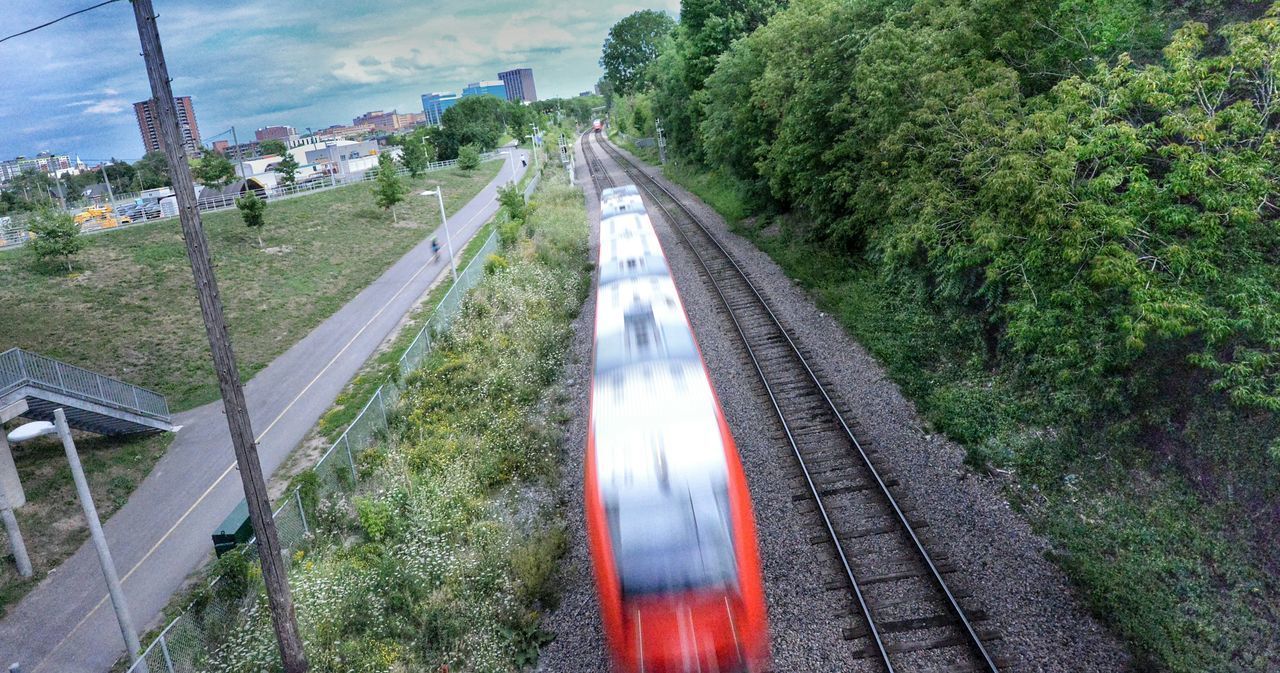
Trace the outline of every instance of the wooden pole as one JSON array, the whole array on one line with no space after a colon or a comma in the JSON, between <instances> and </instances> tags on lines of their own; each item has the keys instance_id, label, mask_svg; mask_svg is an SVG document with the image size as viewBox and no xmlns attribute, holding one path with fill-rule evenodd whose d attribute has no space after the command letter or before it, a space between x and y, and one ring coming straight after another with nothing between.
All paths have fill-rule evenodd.
<instances>
[{"instance_id":1,"label":"wooden pole","mask_svg":"<svg viewBox=\"0 0 1280 673\"><path fill-rule=\"evenodd\" d=\"M163 54L152 0L132 0L133 7L162 139L177 202L182 230L193 272L198 297L211 349L227 420L252 524L256 537L275 632L285 673L304 673L309 667L302 645L278 537L235 358L224 316L207 241L196 204L193 181L184 151L170 80Z\"/></svg>"}]
</instances>

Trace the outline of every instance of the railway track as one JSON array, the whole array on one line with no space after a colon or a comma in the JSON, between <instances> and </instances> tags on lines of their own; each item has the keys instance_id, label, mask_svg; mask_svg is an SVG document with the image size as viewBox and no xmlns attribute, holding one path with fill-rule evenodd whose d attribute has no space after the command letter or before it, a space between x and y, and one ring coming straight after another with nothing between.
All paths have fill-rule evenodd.
<instances>
[{"instance_id":1,"label":"railway track","mask_svg":"<svg viewBox=\"0 0 1280 673\"><path fill-rule=\"evenodd\" d=\"M847 591L853 625L845 629L845 638L863 643L856 651L860 658L881 664L885 671L1000 672L985 643L996 636L979 633L977 625L985 615L966 613L947 581L948 565L929 554L907 509L891 493L896 482L875 465L875 450L860 443L852 427L796 342L735 259L682 201L606 143L589 139L583 146L597 190L615 184L593 147L597 142L659 209L695 255L745 347L745 351L780 422L784 438L793 451L799 471L791 498L814 511L819 531L809 541L831 546L842 576L815 589Z\"/></svg>"}]
</instances>

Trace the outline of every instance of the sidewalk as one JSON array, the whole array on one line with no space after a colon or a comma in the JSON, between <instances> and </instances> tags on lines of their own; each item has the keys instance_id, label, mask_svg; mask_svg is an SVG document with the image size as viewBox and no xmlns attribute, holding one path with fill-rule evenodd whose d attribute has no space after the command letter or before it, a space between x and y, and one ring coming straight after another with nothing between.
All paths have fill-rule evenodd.
<instances>
[{"instance_id":1,"label":"sidewalk","mask_svg":"<svg viewBox=\"0 0 1280 673\"><path fill-rule=\"evenodd\" d=\"M220 400L180 414L173 421L182 428L165 456L104 528L137 626L144 631L155 625L161 611L189 573L208 558L211 547L210 535L243 496ZM265 474L273 474L437 276L448 271L448 260L443 256L433 262L430 241L434 232L337 312L247 383L245 390ZM125 649L93 548L87 543L0 620L0 664L21 663L24 673L105 673ZM447 221L458 251L497 210L496 189L511 179L509 166L514 165L518 181L525 171L512 161L480 193Z\"/></svg>"}]
</instances>

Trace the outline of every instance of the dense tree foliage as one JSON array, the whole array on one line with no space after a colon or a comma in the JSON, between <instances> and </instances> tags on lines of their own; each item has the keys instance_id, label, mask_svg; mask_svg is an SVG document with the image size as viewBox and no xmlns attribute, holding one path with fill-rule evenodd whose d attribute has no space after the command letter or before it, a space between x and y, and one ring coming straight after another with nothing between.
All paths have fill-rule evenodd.
<instances>
[{"instance_id":1,"label":"dense tree foliage","mask_svg":"<svg viewBox=\"0 0 1280 673\"><path fill-rule=\"evenodd\" d=\"M429 130L430 143L436 148L438 160L448 160L457 158L459 149L467 144L476 146L482 151L488 151L497 147L504 134L519 137L531 126L536 118L535 111L519 103L510 102L488 95L463 98L443 113L440 126Z\"/></svg>"},{"instance_id":2,"label":"dense tree foliage","mask_svg":"<svg viewBox=\"0 0 1280 673\"><path fill-rule=\"evenodd\" d=\"M657 105L674 143L729 171L760 204L801 209L820 225L815 235L928 288L938 308L976 318L992 337L994 351L1044 387L1063 409L1080 413L1124 406L1145 382L1141 363L1151 352L1179 348L1214 375L1214 384L1240 403L1280 411L1280 275L1277 271L1277 129L1274 63L1280 53L1276 14L1212 31L1202 23L1186 22L1158 55L1152 49L1167 33L1144 2L1070 2L797 0L763 27L731 45L709 70L707 56L726 42L714 38L768 16L743 10L733 22L685 2L679 40L659 57ZM698 103L682 115L676 103L692 96Z\"/></svg>"},{"instance_id":3,"label":"dense tree foliage","mask_svg":"<svg viewBox=\"0 0 1280 673\"><path fill-rule=\"evenodd\" d=\"M287 147L283 141L274 139L270 139L258 143L258 153L263 156L284 156L288 151Z\"/></svg>"},{"instance_id":4,"label":"dense tree foliage","mask_svg":"<svg viewBox=\"0 0 1280 673\"><path fill-rule=\"evenodd\" d=\"M614 24L604 42L600 64L604 70L606 79L613 83L615 94L623 95L643 91L649 84L648 69L658 55L661 46L675 28L675 21L665 12L653 10L642 10L633 13Z\"/></svg>"},{"instance_id":5,"label":"dense tree foliage","mask_svg":"<svg viewBox=\"0 0 1280 673\"><path fill-rule=\"evenodd\" d=\"M202 158L190 161L192 175L196 182L213 188L223 188L235 181L237 177L234 165L223 155L213 152L207 152Z\"/></svg>"},{"instance_id":6,"label":"dense tree foliage","mask_svg":"<svg viewBox=\"0 0 1280 673\"><path fill-rule=\"evenodd\" d=\"M553 118L558 114L564 118L573 120L580 124L588 124L595 118L600 116L597 109L605 106L604 97L599 95L589 95L563 99L549 99L537 101L531 105L532 109L539 113Z\"/></svg>"}]
</instances>

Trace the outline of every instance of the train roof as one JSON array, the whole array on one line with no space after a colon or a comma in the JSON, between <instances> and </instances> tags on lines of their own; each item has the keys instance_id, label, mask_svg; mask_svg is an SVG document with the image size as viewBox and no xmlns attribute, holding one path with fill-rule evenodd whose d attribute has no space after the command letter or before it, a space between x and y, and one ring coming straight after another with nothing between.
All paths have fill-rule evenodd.
<instances>
[{"instance_id":1,"label":"train roof","mask_svg":"<svg viewBox=\"0 0 1280 673\"><path fill-rule=\"evenodd\" d=\"M609 285L602 285L598 293L595 330L596 338L595 370L598 375L635 364L668 361L700 362L698 351L673 283L668 276L648 276L623 280Z\"/></svg>"},{"instance_id":2,"label":"train roof","mask_svg":"<svg viewBox=\"0 0 1280 673\"><path fill-rule=\"evenodd\" d=\"M596 453L596 475L602 496L609 499L624 490L633 496L645 492L656 494L722 483L727 479L728 467L713 393L700 361L644 362L614 369L605 375L596 375L592 403L594 442Z\"/></svg>"},{"instance_id":3,"label":"train roof","mask_svg":"<svg viewBox=\"0 0 1280 673\"><path fill-rule=\"evenodd\" d=\"M602 286L624 278L653 275L669 276L669 269L656 235L646 215L629 213L602 220L601 227L599 260L600 282Z\"/></svg>"},{"instance_id":4,"label":"train roof","mask_svg":"<svg viewBox=\"0 0 1280 673\"><path fill-rule=\"evenodd\" d=\"M635 184L628 184L626 185L604 189L601 193L601 201L622 196L632 195L637 196L641 195Z\"/></svg>"},{"instance_id":5,"label":"train roof","mask_svg":"<svg viewBox=\"0 0 1280 673\"><path fill-rule=\"evenodd\" d=\"M609 218L624 213L633 212L646 213L646 208L642 199L639 194L626 194L601 200L601 214L602 218Z\"/></svg>"}]
</instances>

